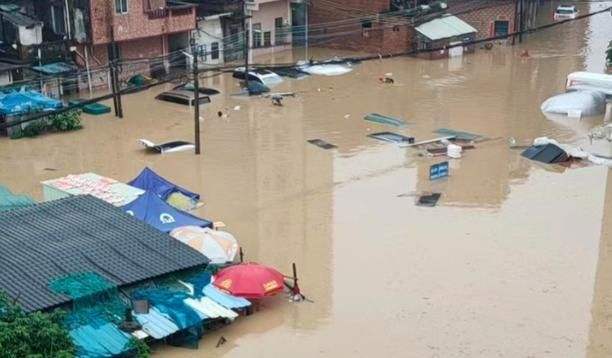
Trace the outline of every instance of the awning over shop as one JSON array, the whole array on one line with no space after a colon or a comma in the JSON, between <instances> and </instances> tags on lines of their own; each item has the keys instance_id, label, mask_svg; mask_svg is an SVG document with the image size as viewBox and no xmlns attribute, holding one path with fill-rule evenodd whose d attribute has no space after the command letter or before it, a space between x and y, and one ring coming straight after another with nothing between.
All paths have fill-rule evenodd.
<instances>
[{"instance_id":1,"label":"awning over shop","mask_svg":"<svg viewBox=\"0 0 612 358\"><path fill-rule=\"evenodd\" d=\"M416 31L427 38L433 41L443 39L450 38L475 33L477 32L477 30L462 20L454 16L445 16L422 24L416 28Z\"/></svg>"}]
</instances>

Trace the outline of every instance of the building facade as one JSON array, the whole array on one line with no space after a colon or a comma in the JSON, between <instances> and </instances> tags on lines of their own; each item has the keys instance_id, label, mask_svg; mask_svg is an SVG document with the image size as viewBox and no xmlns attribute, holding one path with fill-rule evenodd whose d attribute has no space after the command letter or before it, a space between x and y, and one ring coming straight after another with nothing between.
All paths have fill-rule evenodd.
<instances>
[{"instance_id":1,"label":"building facade","mask_svg":"<svg viewBox=\"0 0 612 358\"><path fill-rule=\"evenodd\" d=\"M291 2L288 0L256 0L251 2L247 2L247 13L250 17L248 24L249 43L252 50L251 55L256 56L277 51L282 51L291 48Z\"/></svg>"},{"instance_id":2,"label":"building facade","mask_svg":"<svg viewBox=\"0 0 612 358\"><path fill-rule=\"evenodd\" d=\"M413 27L402 17L389 14L392 10L390 0L310 0L308 8L308 23L309 27L308 34L310 46L318 46L371 53L392 54L405 52L410 49L414 31Z\"/></svg>"}]
</instances>

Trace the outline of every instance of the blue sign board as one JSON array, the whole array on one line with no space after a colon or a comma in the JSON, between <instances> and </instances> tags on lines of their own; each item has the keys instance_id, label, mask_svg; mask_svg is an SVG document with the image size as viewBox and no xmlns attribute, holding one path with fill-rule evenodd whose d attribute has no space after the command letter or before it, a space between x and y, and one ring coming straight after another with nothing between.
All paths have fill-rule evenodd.
<instances>
[{"instance_id":1,"label":"blue sign board","mask_svg":"<svg viewBox=\"0 0 612 358\"><path fill-rule=\"evenodd\" d=\"M449 175L449 163L448 161L440 163L436 164L435 164L430 167L429 175L429 179L432 180L441 178L446 177Z\"/></svg>"}]
</instances>

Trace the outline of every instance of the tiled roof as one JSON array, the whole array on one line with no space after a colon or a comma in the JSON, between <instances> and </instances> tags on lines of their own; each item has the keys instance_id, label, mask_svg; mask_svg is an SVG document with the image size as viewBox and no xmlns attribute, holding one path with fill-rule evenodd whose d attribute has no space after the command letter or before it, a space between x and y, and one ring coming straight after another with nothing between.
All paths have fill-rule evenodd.
<instances>
[{"instance_id":1,"label":"tiled roof","mask_svg":"<svg viewBox=\"0 0 612 358\"><path fill-rule=\"evenodd\" d=\"M51 291L47 286L51 280L76 272L96 272L119 286L126 285L158 276L208 263L208 259L197 251L123 212L110 204L90 196L75 196L43 203L30 207L0 213L0 291L4 291L29 311L48 308L69 302L70 297Z\"/></svg>"}]
</instances>

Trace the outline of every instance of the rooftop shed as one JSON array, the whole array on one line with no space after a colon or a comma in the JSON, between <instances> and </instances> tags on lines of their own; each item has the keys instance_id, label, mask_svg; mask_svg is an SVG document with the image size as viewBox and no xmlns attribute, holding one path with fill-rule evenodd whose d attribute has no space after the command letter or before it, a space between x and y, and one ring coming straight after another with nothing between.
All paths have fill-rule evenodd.
<instances>
[{"instance_id":1,"label":"rooftop shed","mask_svg":"<svg viewBox=\"0 0 612 358\"><path fill-rule=\"evenodd\" d=\"M90 196L72 196L66 198L0 213L0 291L6 292L10 298L14 299L27 311L52 308L70 302L72 298L49 289L50 282L60 277L82 272L95 272L120 287L190 268L208 264L208 259L192 248L136 219L110 204Z\"/></svg>"}]
</instances>

